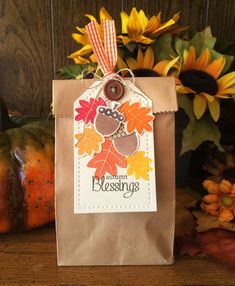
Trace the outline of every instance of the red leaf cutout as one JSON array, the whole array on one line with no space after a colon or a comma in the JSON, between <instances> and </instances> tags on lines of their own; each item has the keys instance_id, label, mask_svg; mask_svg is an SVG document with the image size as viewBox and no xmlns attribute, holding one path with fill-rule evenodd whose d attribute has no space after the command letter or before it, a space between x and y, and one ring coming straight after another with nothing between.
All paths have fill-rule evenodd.
<instances>
[{"instance_id":1,"label":"red leaf cutout","mask_svg":"<svg viewBox=\"0 0 235 286\"><path fill-rule=\"evenodd\" d=\"M94 121L94 119L96 115L98 106L106 106L106 102L100 97L96 99L92 98L91 97L89 101L83 100L81 100L79 101L80 107L79 107L75 109L78 114L76 115L75 120L78 121L83 120L87 125L90 121L93 125Z\"/></svg>"},{"instance_id":2,"label":"red leaf cutout","mask_svg":"<svg viewBox=\"0 0 235 286\"><path fill-rule=\"evenodd\" d=\"M117 176L117 166L121 167L122 168L126 168L127 166L127 162L126 157L116 151L111 140L110 139L106 139L106 140L102 145L102 149L100 153L96 153L93 158L89 161L87 166L91 168L96 168L95 176L100 179L101 178L106 174L106 172L113 176Z\"/></svg>"}]
</instances>

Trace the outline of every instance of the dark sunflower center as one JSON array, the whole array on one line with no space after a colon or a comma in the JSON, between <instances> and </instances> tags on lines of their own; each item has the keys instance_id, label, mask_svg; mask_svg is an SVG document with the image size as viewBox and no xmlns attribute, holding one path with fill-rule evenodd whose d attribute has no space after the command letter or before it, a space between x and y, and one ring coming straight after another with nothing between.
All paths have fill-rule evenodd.
<instances>
[{"instance_id":1,"label":"dark sunflower center","mask_svg":"<svg viewBox=\"0 0 235 286\"><path fill-rule=\"evenodd\" d=\"M224 178L232 183L235 183L235 168L227 168L229 169L225 169L223 173L223 176Z\"/></svg>"},{"instance_id":2,"label":"dark sunflower center","mask_svg":"<svg viewBox=\"0 0 235 286\"><path fill-rule=\"evenodd\" d=\"M216 94L218 90L218 86L216 80L211 75L206 72L198 70L192 70L194 69L190 70L187 70L180 73L179 78L183 85L190 88L196 92L199 93L203 92L211 95L215 95Z\"/></svg>"}]
</instances>

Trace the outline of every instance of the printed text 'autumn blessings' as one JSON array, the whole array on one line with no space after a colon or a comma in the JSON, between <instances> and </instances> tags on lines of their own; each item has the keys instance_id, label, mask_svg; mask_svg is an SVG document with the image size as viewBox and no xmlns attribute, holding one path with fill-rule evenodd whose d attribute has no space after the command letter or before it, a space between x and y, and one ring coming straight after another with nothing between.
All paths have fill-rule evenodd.
<instances>
[{"instance_id":1,"label":"printed text 'autumn blessings'","mask_svg":"<svg viewBox=\"0 0 235 286\"><path fill-rule=\"evenodd\" d=\"M123 195L124 198L131 198L134 193L140 190L139 183L140 182L125 182L122 180L127 178L127 176L119 176L113 177L107 176L100 179L94 176L92 178L92 191L95 192L124 192ZM118 181L112 182L107 182L108 179L115 179Z\"/></svg>"}]
</instances>

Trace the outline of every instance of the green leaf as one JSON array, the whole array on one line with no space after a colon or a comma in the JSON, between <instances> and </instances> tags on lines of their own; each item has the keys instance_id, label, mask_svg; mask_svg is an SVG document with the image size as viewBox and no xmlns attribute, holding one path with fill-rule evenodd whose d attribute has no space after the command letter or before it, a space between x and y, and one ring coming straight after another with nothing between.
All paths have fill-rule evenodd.
<instances>
[{"instance_id":1,"label":"green leaf","mask_svg":"<svg viewBox=\"0 0 235 286\"><path fill-rule=\"evenodd\" d=\"M221 135L219 130L210 115L210 114L206 113L198 120L195 116L193 108L192 100L188 96L184 94L178 94L178 103L179 107L183 108L189 118L189 122L183 133L182 147L181 151L181 155L185 153L190 150L195 150L205 141L212 141L218 146L219 150L223 150L220 144L220 139Z\"/></svg>"},{"instance_id":2,"label":"green leaf","mask_svg":"<svg viewBox=\"0 0 235 286\"><path fill-rule=\"evenodd\" d=\"M138 43L134 42L132 42L124 46L132 53L137 47L138 45Z\"/></svg>"},{"instance_id":3,"label":"green leaf","mask_svg":"<svg viewBox=\"0 0 235 286\"><path fill-rule=\"evenodd\" d=\"M222 56L224 56L226 60L226 63L222 73L226 73L229 69L234 59L234 57L230 55L226 55L218 52L215 49L215 45L217 40L216 38L212 36L210 27L207 27L206 29L201 32L197 32L191 40L183 40L177 37L175 38L174 43L174 47L178 55L180 56L181 60L183 60L183 54L185 49L189 50L190 46L194 47L197 53L197 58L205 48L208 48L211 52L214 60Z\"/></svg>"},{"instance_id":4,"label":"green leaf","mask_svg":"<svg viewBox=\"0 0 235 286\"><path fill-rule=\"evenodd\" d=\"M201 51L205 48L213 49L217 40L216 38L212 36L211 30L210 27L206 27L203 31L199 32L197 32L194 36L191 41L191 45L193 45L197 51L199 51L201 54Z\"/></svg>"},{"instance_id":5,"label":"green leaf","mask_svg":"<svg viewBox=\"0 0 235 286\"><path fill-rule=\"evenodd\" d=\"M225 69L224 69L226 72L235 70L235 63L234 59L235 51L235 42L229 42L221 41L218 39L215 46L216 51L220 52L219 53L228 55L231 57L227 57L226 60L227 60Z\"/></svg>"},{"instance_id":6,"label":"green leaf","mask_svg":"<svg viewBox=\"0 0 235 286\"><path fill-rule=\"evenodd\" d=\"M89 64L79 64L67 65L59 69L55 74L65 79L75 79L85 71L88 71L92 69L95 69L96 64L91 63Z\"/></svg>"},{"instance_id":7,"label":"green leaf","mask_svg":"<svg viewBox=\"0 0 235 286\"><path fill-rule=\"evenodd\" d=\"M172 46L172 35L168 33L166 34L164 34L158 38L156 40L153 44L152 47L154 54L155 63L156 62L158 62L162 60L170 59L171 56L176 57L176 54Z\"/></svg>"},{"instance_id":8,"label":"green leaf","mask_svg":"<svg viewBox=\"0 0 235 286\"><path fill-rule=\"evenodd\" d=\"M190 46L193 46L196 50L198 54L196 55L199 56L203 49L207 48L212 49L214 47L216 40L211 34L210 28L208 26L206 29L201 32L197 32L191 40L183 40L177 37L176 36L174 46L177 53L181 58L183 61L183 54L185 49L188 50L189 50Z\"/></svg>"}]
</instances>

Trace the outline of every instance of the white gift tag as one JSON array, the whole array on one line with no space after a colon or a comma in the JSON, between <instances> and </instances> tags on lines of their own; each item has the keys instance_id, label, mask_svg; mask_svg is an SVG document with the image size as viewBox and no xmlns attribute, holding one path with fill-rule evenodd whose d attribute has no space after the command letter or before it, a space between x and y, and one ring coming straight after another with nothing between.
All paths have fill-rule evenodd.
<instances>
[{"instance_id":1,"label":"white gift tag","mask_svg":"<svg viewBox=\"0 0 235 286\"><path fill-rule=\"evenodd\" d=\"M124 96L118 101L114 101L108 100L104 94L102 85L100 81L96 82L77 99L74 104L74 213L100 213L123 212L148 212L157 210L156 197L155 167L154 156L153 125L152 103L150 99L146 96L132 83L128 80L126 84Z\"/></svg>"}]
</instances>

